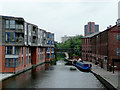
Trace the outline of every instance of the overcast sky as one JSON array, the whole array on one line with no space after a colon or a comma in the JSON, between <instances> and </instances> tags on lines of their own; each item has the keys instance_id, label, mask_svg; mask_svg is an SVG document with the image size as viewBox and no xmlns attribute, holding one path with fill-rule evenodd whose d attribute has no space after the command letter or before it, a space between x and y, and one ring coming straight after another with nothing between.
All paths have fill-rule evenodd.
<instances>
[{"instance_id":1,"label":"overcast sky","mask_svg":"<svg viewBox=\"0 0 120 90\"><path fill-rule=\"evenodd\" d=\"M95 22L95 23L100 25L100 31L102 31L106 29L108 25L115 25L115 23L118 17L118 1L120 0L0 0L0 15L5 15L9 16L22 17L28 22L38 25L38 27L47 30L45 31L49 31L55 34L55 40L57 41L61 41L61 37L65 35L72 36L76 35L80 35L80 34L84 35L84 25L91 21Z\"/></svg>"}]
</instances>

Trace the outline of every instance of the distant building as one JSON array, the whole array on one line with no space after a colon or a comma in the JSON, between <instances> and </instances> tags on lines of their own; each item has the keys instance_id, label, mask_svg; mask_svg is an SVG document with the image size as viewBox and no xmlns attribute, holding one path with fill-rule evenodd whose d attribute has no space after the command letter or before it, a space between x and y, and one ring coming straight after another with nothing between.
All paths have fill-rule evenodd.
<instances>
[{"instance_id":1,"label":"distant building","mask_svg":"<svg viewBox=\"0 0 120 90\"><path fill-rule=\"evenodd\" d=\"M118 14L117 25L120 26L120 0L118 3Z\"/></svg>"},{"instance_id":2,"label":"distant building","mask_svg":"<svg viewBox=\"0 0 120 90\"><path fill-rule=\"evenodd\" d=\"M69 39L75 36L70 36L64 35L64 37L61 37L61 39L62 43L63 43Z\"/></svg>"},{"instance_id":3,"label":"distant building","mask_svg":"<svg viewBox=\"0 0 120 90\"><path fill-rule=\"evenodd\" d=\"M85 25L84 28L84 35L87 36L96 32L99 32L99 25L95 25L95 22L88 22L88 25Z\"/></svg>"}]
</instances>

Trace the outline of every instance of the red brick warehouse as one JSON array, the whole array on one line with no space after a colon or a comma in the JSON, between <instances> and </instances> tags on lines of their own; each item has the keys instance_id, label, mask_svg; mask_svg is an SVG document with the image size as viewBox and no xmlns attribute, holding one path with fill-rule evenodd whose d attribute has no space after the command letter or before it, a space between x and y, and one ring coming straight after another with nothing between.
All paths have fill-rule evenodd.
<instances>
[{"instance_id":1,"label":"red brick warehouse","mask_svg":"<svg viewBox=\"0 0 120 90\"><path fill-rule=\"evenodd\" d=\"M82 58L83 60L87 60L95 63L98 63L100 67L106 69L106 70L110 70L111 67L113 67L113 62L114 58L116 60L120 60L120 26L119 28L116 24L115 26L108 28L102 32L95 33L88 36L84 36L82 39ZM118 64L120 64L116 62L115 65L115 69L118 69Z\"/></svg>"}]
</instances>

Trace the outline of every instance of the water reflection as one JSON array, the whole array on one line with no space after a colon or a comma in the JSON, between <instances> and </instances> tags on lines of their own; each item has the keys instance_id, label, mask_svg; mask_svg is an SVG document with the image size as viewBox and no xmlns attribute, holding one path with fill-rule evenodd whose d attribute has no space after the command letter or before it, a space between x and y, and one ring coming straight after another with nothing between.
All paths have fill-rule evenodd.
<instances>
[{"instance_id":1,"label":"water reflection","mask_svg":"<svg viewBox=\"0 0 120 90\"><path fill-rule=\"evenodd\" d=\"M78 70L79 69L72 71L70 70L71 66L66 66L64 61L58 61L56 64L58 65L52 65L48 63L47 64L43 64L33 69L18 75L17 76L4 81L3 82L2 84L3 88L104 88L104 86L96 79L92 73L85 73Z\"/></svg>"}]
</instances>

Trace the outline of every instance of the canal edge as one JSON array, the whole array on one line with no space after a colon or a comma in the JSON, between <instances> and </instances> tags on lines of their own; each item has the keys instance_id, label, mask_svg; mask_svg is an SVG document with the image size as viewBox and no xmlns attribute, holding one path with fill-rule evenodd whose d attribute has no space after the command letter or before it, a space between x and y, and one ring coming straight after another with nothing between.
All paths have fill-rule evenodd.
<instances>
[{"instance_id":1,"label":"canal edge","mask_svg":"<svg viewBox=\"0 0 120 90\"><path fill-rule=\"evenodd\" d=\"M95 73L91 70L91 72L103 85L109 90L117 90L117 88L116 88L111 84L110 83L109 81L108 81L103 77Z\"/></svg>"},{"instance_id":2,"label":"canal edge","mask_svg":"<svg viewBox=\"0 0 120 90\"><path fill-rule=\"evenodd\" d=\"M21 71L13 74L14 75L11 75L0 80L1 82L13 77L14 77L25 72L37 67L41 65L46 63L47 62L42 62L34 66L33 64L32 66Z\"/></svg>"}]
</instances>

